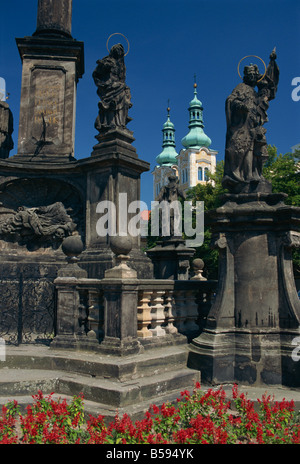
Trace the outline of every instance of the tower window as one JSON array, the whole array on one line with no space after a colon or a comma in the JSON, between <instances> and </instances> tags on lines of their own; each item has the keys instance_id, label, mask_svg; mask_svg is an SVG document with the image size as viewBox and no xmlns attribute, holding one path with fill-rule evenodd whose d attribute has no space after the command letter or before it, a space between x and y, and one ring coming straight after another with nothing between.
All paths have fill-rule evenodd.
<instances>
[{"instance_id":1,"label":"tower window","mask_svg":"<svg viewBox=\"0 0 300 464\"><path fill-rule=\"evenodd\" d=\"M208 176L209 172L209 168L206 167L204 171L205 171L205 181L208 181L209 179L209 174Z\"/></svg>"},{"instance_id":2,"label":"tower window","mask_svg":"<svg viewBox=\"0 0 300 464\"><path fill-rule=\"evenodd\" d=\"M198 167L198 180L201 181L203 180L203 172L201 167Z\"/></svg>"}]
</instances>

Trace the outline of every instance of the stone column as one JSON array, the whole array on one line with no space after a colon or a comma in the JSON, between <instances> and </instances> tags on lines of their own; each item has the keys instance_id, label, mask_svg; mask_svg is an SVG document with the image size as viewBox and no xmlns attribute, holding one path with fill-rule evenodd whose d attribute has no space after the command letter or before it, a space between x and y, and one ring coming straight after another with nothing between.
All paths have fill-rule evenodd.
<instances>
[{"instance_id":1,"label":"stone column","mask_svg":"<svg viewBox=\"0 0 300 464\"><path fill-rule=\"evenodd\" d=\"M72 0L38 0L37 27L35 35L39 34L54 33L65 35L71 37L72 9Z\"/></svg>"},{"instance_id":2,"label":"stone column","mask_svg":"<svg viewBox=\"0 0 300 464\"><path fill-rule=\"evenodd\" d=\"M215 245L220 251L219 286L215 301L208 315L205 329L200 336L193 340L189 359L190 367L199 367L203 381L214 383L239 381L248 384L280 384L290 386L300 386L300 365L293 361L292 356L294 338L300 335L300 304L295 287L292 266L292 246L300 246L300 208L287 206L284 202L285 194L248 194L232 195L228 194L225 198L225 204L209 214Z\"/></svg>"}]
</instances>

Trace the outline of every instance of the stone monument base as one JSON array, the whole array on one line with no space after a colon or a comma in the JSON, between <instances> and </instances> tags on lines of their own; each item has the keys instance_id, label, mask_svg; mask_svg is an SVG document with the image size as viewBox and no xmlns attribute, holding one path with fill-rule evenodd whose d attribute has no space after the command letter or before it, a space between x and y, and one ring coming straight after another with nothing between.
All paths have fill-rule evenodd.
<instances>
[{"instance_id":1,"label":"stone monument base","mask_svg":"<svg viewBox=\"0 0 300 464\"><path fill-rule=\"evenodd\" d=\"M254 385L265 384L269 385L274 384L295 387L300 387L300 365L294 357L295 347L300 338L300 301L297 295L293 273L292 258L292 247L300 245L300 208L284 205L285 194L255 194L225 195L223 206L209 213L209 217L214 245L219 248L219 285L215 301L208 315L206 326L200 336L193 340L190 346L189 367L200 369L203 380L211 383L230 382L235 381Z\"/></svg>"},{"instance_id":2,"label":"stone monument base","mask_svg":"<svg viewBox=\"0 0 300 464\"><path fill-rule=\"evenodd\" d=\"M150 404L160 405L164 402L173 401L180 397L180 392L186 389L192 389L195 382L200 380L199 372L186 368L187 356L186 347L170 346L157 349L150 349L141 354L126 357L104 356L98 353L58 349L50 349L42 345L38 350L36 346L25 345L20 347L11 347L7 349L6 362L1 362L0 369L0 399L7 396L18 401L22 396L35 394L40 388L44 394L54 393L62 397L70 397L82 393L88 412L96 416L102 413L107 421L114 419L117 411L121 415L126 412L134 419L141 418L149 408Z\"/></svg>"},{"instance_id":3,"label":"stone monument base","mask_svg":"<svg viewBox=\"0 0 300 464\"><path fill-rule=\"evenodd\" d=\"M189 276L190 260L195 255L195 249L186 247L184 240L179 238L171 238L169 239L159 241L155 247L147 251L147 255L152 259L154 276L157 279L188 280Z\"/></svg>"}]
</instances>

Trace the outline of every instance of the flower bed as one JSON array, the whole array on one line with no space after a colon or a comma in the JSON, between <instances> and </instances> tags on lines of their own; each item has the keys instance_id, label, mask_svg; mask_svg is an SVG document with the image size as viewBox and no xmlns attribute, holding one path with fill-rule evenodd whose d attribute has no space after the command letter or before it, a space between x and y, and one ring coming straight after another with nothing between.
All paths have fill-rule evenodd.
<instances>
[{"instance_id":1,"label":"flower bed","mask_svg":"<svg viewBox=\"0 0 300 464\"><path fill-rule=\"evenodd\" d=\"M234 386L232 390L232 399L227 399L224 389L202 391L198 382L193 391L183 391L175 404L163 404L160 408L152 404L141 420L134 421L126 414L121 417L117 414L114 420L106 425L103 416L85 418L84 410L84 398L76 395L68 405L66 399L54 400L52 394L46 396L40 391L33 398L33 404L27 406L25 414L21 414L19 404L15 400L2 407L0 418L0 444L179 444L277 444L281 443L300 444L300 418L294 407L294 402L283 400L279 402L265 395L258 402L258 407Z\"/></svg>"}]
</instances>

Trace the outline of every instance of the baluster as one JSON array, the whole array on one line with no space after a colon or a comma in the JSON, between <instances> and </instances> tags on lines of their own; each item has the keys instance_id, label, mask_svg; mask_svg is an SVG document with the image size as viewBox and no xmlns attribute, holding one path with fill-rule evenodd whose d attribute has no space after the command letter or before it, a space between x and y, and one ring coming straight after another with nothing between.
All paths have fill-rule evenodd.
<instances>
[{"instance_id":1,"label":"baluster","mask_svg":"<svg viewBox=\"0 0 300 464\"><path fill-rule=\"evenodd\" d=\"M151 327L150 329L154 337L155 336L165 336L166 332L164 328L162 328L162 324L164 324L165 320L165 316L163 302L163 297L165 292L163 289L162 291L158 290L154 290L152 295L151 302Z\"/></svg>"},{"instance_id":2,"label":"baluster","mask_svg":"<svg viewBox=\"0 0 300 464\"><path fill-rule=\"evenodd\" d=\"M199 330L199 325L197 324L198 318L198 305L196 301L196 294L195 290L190 290L186 292L186 319L184 323L184 331L188 333L198 332Z\"/></svg>"},{"instance_id":3,"label":"baluster","mask_svg":"<svg viewBox=\"0 0 300 464\"><path fill-rule=\"evenodd\" d=\"M103 339L104 333L104 311L103 304L101 304L101 295L97 289L90 289L89 292L88 323L89 327L88 336L90 337L99 339Z\"/></svg>"},{"instance_id":4,"label":"baluster","mask_svg":"<svg viewBox=\"0 0 300 464\"><path fill-rule=\"evenodd\" d=\"M175 327L177 327L179 333L183 333L185 332L185 328L186 310L186 303L185 292L181 290L179 291L174 292L175 302Z\"/></svg>"},{"instance_id":5,"label":"baluster","mask_svg":"<svg viewBox=\"0 0 300 464\"><path fill-rule=\"evenodd\" d=\"M138 328L137 333L137 337L145 338L152 337L153 333L148 328L151 323L151 308L149 304L153 292L151 291L141 290L138 295L137 319Z\"/></svg>"},{"instance_id":6,"label":"baluster","mask_svg":"<svg viewBox=\"0 0 300 464\"><path fill-rule=\"evenodd\" d=\"M87 330L87 325L88 303L88 292L85 290L79 290L79 296L78 317L78 326L76 323L77 329L77 333L79 336L86 335Z\"/></svg>"},{"instance_id":7,"label":"baluster","mask_svg":"<svg viewBox=\"0 0 300 464\"><path fill-rule=\"evenodd\" d=\"M166 325L165 329L166 333L171 334L177 333L178 331L176 327L174 326L175 318L174 314L173 313L174 303L173 292L171 291L166 291L165 298L165 317L167 325Z\"/></svg>"}]
</instances>

